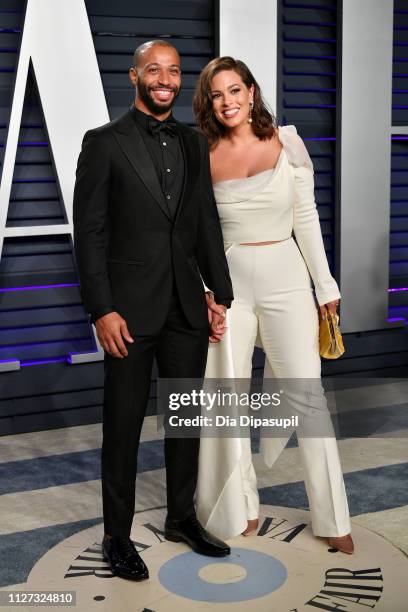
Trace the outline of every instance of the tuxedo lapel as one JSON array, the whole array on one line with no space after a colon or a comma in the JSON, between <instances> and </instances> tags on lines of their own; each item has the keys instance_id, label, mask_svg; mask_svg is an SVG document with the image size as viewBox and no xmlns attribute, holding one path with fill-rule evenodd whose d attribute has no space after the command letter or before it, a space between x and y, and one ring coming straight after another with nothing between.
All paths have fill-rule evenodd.
<instances>
[{"instance_id":1,"label":"tuxedo lapel","mask_svg":"<svg viewBox=\"0 0 408 612\"><path fill-rule=\"evenodd\" d=\"M166 217L171 218L153 162L134 119L129 111L117 123L114 133L119 145L123 152L142 181L162 210Z\"/></svg>"}]
</instances>

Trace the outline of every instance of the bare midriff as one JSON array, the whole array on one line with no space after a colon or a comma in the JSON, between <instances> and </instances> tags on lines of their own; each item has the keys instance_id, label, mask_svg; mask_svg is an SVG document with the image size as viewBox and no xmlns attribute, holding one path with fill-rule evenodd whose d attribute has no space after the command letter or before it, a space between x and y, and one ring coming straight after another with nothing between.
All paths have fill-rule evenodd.
<instances>
[{"instance_id":1,"label":"bare midriff","mask_svg":"<svg viewBox=\"0 0 408 612\"><path fill-rule=\"evenodd\" d=\"M283 241L285 240L281 240L277 241L267 241L263 242L247 243L239 243L240 245L245 246L257 246L268 245L278 243Z\"/></svg>"}]
</instances>

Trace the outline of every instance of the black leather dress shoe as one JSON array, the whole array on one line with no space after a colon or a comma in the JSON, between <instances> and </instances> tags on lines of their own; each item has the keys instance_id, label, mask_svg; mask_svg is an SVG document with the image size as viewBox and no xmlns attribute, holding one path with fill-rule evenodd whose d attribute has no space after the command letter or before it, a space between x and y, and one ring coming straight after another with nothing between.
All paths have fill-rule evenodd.
<instances>
[{"instance_id":1,"label":"black leather dress shoe","mask_svg":"<svg viewBox=\"0 0 408 612\"><path fill-rule=\"evenodd\" d=\"M140 581L149 578L149 573L147 567L136 550L134 544L129 538L123 537L113 537L109 538L105 536L102 543L102 550L104 555L104 559L109 563L112 573L116 576L131 580Z\"/></svg>"},{"instance_id":2,"label":"black leather dress shoe","mask_svg":"<svg viewBox=\"0 0 408 612\"><path fill-rule=\"evenodd\" d=\"M230 547L222 541L208 533L201 525L195 515L193 515L183 520L172 521L167 518L165 524L165 538L170 541L175 542L185 542L196 552L203 555L217 557L225 556L230 554Z\"/></svg>"}]
</instances>

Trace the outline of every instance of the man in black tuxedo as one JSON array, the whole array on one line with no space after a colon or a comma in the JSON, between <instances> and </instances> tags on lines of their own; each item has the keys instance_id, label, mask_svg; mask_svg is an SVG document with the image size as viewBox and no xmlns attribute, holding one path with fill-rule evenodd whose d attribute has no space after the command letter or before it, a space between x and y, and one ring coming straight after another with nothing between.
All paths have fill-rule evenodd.
<instances>
[{"instance_id":1,"label":"man in black tuxedo","mask_svg":"<svg viewBox=\"0 0 408 612\"><path fill-rule=\"evenodd\" d=\"M159 376L167 378L202 378L205 370L209 337L216 341L220 339L217 327L234 297L223 246L223 240L211 184L207 140L200 133L174 120L170 112L181 87L180 59L175 47L159 39L142 45L135 52L130 78L136 89L135 104L118 119L85 134L78 162L74 199L74 242L83 303L96 327L98 338L105 352L102 463L102 483L104 526L103 552L115 575L136 580L148 578L148 571L129 537L134 513L138 445L149 393L153 359L157 360ZM165 525L165 537L172 541L184 541L199 553L214 556L229 555L229 547L205 531L196 518L193 502L196 483L199 440L190 438L165 438L168 513ZM213 291L213 297L204 293L202 278Z\"/></svg>"}]
</instances>

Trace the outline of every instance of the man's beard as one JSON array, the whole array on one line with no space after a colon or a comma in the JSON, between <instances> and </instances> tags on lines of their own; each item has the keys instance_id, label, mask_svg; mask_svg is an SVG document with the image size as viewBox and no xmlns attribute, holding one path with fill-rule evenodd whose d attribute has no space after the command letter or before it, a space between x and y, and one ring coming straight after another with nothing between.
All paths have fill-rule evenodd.
<instances>
[{"instance_id":1,"label":"man's beard","mask_svg":"<svg viewBox=\"0 0 408 612\"><path fill-rule=\"evenodd\" d=\"M143 102L146 106L152 113L157 115L166 113L171 109L174 103L180 92L180 88L172 87L165 88L161 87L161 89L167 89L171 90L174 94L172 100L167 103L159 104L155 102L150 95L150 91L153 87L149 88L144 81L139 78L137 85L137 89L138 95Z\"/></svg>"}]
</instances>

